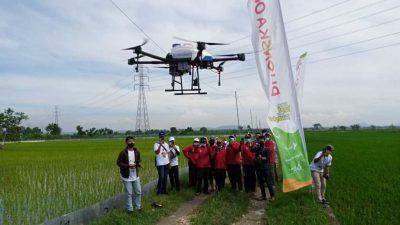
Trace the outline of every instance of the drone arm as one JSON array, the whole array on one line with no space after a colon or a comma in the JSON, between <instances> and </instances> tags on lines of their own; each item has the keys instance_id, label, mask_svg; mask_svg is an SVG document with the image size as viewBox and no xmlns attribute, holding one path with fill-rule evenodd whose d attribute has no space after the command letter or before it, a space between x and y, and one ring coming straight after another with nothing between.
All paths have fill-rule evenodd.
<instances>
[{"instance_id":1,"label":"drone arm","mask_svg":"<svg viewBox=\"0 0 400 225\"><path fill-rule=\"evenodd\" d=\"M241 61L245 61L245 54L241 53L239 54L233 55L229 55L229 57L219 58L214 58L213 60L214 62L227 61L233 61L237 60Z\"/></svg>"},{"instance_id":2,"label":"drone arm","mask_svg":"<svg viewBox=\"0 0 400 225\"><path fill-rule=\"evenodd\" d=\"M153 55L153 54L142 51L141 50L141 54L144 54L142 55L147 56L154 59L162 61L162 63L166 63L166 58L161 57L159 56Z\"/></svg>"},{"instance_id":3,"label":"drone arm","mask_svg":"<svg viewBox=\"0 0 400 225\"><path fill-rule=\"evenodd\" d=\"M135 58L132 58L128 60L128 64L130 65L141 64L166 64L166 62L158 61L136 61Z\"/></svg>"}]
</instances>

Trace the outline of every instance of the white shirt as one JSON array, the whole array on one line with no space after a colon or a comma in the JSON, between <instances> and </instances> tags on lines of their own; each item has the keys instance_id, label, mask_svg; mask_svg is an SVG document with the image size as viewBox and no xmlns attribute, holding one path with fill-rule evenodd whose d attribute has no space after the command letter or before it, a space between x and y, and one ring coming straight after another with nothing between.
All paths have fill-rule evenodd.
<instances>
[{"instance_id":1,"label":"white shirt","mask_svg":"<svg viewBox=\"0 0 400 225\"><path fill-rule=\"evenodd\" d=\"M169 153L168 155L169 149L169 145L166 143L165 143L160 147L160 151L159 154L156 153L156 164L157 166L166 165L170 163L169 158ZM160 143L155 143L154 146L154 150L155 152L157 151L160 145Z\"/></svg>"},{"instance_id":2,"label":"white shirt","mask_svg":"<svg viewBox=\"0 0 400 225\"><path fill-rule=\"evenodd\" d=\"M311 162L310 167L311 171L322 172L324 172L324 168L327 166L331 166L332 160L332 155L324 156L316 163L314 163L314 159L315 159L321 156L322 153L323 155L323 151L319 151L315 156Z\"/></svg>"},{"instance_id":3,"label":"white shirt","mask_svg":"<svg viewBox=\"0 0 400 225\"><path fill-rule=\"evenodd\" d=\"M170 160L170 165L173 166L177 166L178 164L178 157L177 153L180 153L180 149L179 146L175 145L175 147L174 149L171 145L169 148L170 152L174 155L176 156L172 158Z\"/></svg>"},{"instance_id":4,"label":"white shirt","mask_svg":"<svg viewBox=\"0 0 400 225\"><path fill-rule=\"evenodd\" d=\"M134 181L140 178L137 175L136 168L130 168L129 171L130 171L129 176L130 177L126 178L122 177L123 180L126 181ZM128 158L129 164L134 164L135 162L135 151L129 151L128 149Z\"/></svg>"}]
</instances>

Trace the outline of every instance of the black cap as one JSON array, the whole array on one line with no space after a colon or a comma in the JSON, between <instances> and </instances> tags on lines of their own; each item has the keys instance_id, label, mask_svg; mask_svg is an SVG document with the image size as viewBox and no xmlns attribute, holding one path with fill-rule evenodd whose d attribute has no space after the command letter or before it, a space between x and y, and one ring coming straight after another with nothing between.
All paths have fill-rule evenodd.
<instances>
[{"instance_id":1,"label":"black cap","mask_svg":"<svg viewBox=\"0 0 400 225\"><path fill-rule=\"evenodd\" d=\"M208 140L204 137L201 137L200 139L200 143L206 143L207 141Z\"/></svg>"},{"instance_id":2,"label":"black cap","mask_svg":"<svg viewBox=\"0 0 400 225\"><path fill-rule=\"evenodd\" d=\"M165 137L165 133L162 131L160 132L159 133L159 137L162 138L160 137Z\"/></svg>"}]
</instances>

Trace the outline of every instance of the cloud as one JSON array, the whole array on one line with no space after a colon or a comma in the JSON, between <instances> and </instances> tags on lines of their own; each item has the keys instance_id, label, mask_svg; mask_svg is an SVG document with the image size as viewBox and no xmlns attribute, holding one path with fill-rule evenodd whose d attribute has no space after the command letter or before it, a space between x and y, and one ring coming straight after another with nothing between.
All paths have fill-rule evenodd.
<instances>
[{"instance_id":1,"label":"cloud","mask_svg":"<svg viewBox=\"0 0 400 225\"><path fill-rule=\"evenodd\" d=\"M53 120L54 105L58 105L61 113L60 122L65 131L75 130L76 125L81 124L85 127L109 127L115 129L134 129L138 92L133 90L133 68L127 65L126 60L132 56L132 52L120 50L141 43L145 37L110 1L43 1L15 2L6 0L0 9L0 108L13 107L30 115L29 124L42 127ZM396 65L399 52L397 46L306 65L306 76L303 100L303 123L306 127L318 122L324 125L350 124L364 122L380 125L399 122L395 118L400 112L398 101L400 80L398 76L400 68ZM150 91L146 92L151 127L156 128L199 126L215 127L228 124L236 124L236 113L234 91L238 92L240 121L245 125L251 123L250 110L252 110L254 125L259 119L265 127L266 100L255 69L254 57L248 54L246 62L226 62L221 87L217 86L217 77L215 73L201 70L202 88L209 93L205 96L175 96L171 93L165 93L164 89L169 88L171 79L166 70L150 69L148 73L150 80ZM130 1L114 0L128 16L168 53L175 36L195 40L226 42L237 41L227 46L209 47L209 53L251 52L250 29L246 1L174 1ZM338 35L394 19L400 9L393 10L310 35L315 31L395 6L396 0L389 0L375 6L344 15L317 25L308 24L368 5L365 1L357 0L287 24L286 31L307 27L295 32L288 32L289 47L315 41L334 35ZM382 26L320 42L290 51L292 57L297 57L304 52L325 52L308 56L310 61L333 57L398 42L398 36L393 36L329 51L324 50L393 32L400 22L394 22ZM281 1L285 22L328 6L327 1L311 0L304 3L289 1ZM151 41L143 47L148 51L161 56L167 55Z\"/></svg>"}]
</instances>

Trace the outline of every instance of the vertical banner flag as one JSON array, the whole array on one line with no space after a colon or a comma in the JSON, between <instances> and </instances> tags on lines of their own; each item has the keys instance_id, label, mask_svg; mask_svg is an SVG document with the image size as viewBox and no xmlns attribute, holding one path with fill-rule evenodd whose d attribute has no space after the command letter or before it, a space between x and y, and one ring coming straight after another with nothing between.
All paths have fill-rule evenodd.
<instances>
[{"instance_id":1,"label":"vertical banner flag","mask_svg":"<svg viewBox=\"0 0 400 225\"><path fill-rule=\"evenodd\" d=\"M299 103L300 113L302 110L302 102L303 90L305 75L305 67L307 51L300 56L296 65L296 71L295 84L298 102Z\"/></svg>"},{"instance_id":2,"label":"vertical banner flag","mask_svg":"<svg viewBox=\"0 0 400 225\"><path fill-rule=\"evenodd\" d=\"M267 122L276 140L281 161L283 176L283 192L289 192L311 185L312 181L309 166L303 130L301 121L294 81L292 69L283 22L279 0L248 0L248 9L250 13L252 28L252 42L255 52L255 57L260 79L268 100L268 111Z\"/></svg>"}]
</instances>

